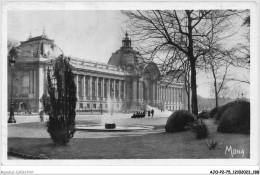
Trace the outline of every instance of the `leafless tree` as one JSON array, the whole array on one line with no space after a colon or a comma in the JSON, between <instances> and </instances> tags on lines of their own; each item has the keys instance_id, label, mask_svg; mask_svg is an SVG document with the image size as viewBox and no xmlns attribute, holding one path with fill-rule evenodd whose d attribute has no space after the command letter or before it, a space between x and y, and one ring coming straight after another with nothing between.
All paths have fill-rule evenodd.
<instances>
[{"instance_id":1,"label":"leafless tree","mask_svg":"<svg viewBox=\"0 0 260 175\"><path fill-rule=\"evenodd\" d=\"M250 17L249 15L244 18L242 26L244 27L245 33L244 35L243 33L243 42L237 44L233 49L233 57L234 57L233 61L233 65L237 67L239 67L243 69L247 72L251 71L250 70ZM246 77L244 73L243 76L243 78L230 78L230 80L242 83L250 84L250 79Z\"/></svg>"},{"instance_id":2,"label":"leafless tree","mask_svg":"<svg viewBox=\"0 0 260 175\"><path fill-rule=\"evenodd\" d=\"M218 107L218 101L219 97L223 97L227 95L228 89L227 85L226 87L226 83L228 80L228 69L232 63L232 59L230 55L232 55L232 49L228 50L224 50L220 45L217 45L211 49L212 50L205 55L204 54L204 59L205 69L206 73L211 72L213 80L213 85L211 91L213 92L215 99L215 106Z\"/></svg>"},{"instance_id":3,"label":"leafless tree","mask_svg":"<svg viewBox=\"0 0 260 175\"><path fill-rule=\"evenodd\" d=\"M243 88L239 85L237 85L232 88L231 93L232 98L239 99L243 99L246 94L245 93L243 90Z\"/></svg>"},{"instance_id":4,"label":"leafless tree","mask_svg":"<svg viewBox=\"0 0 260 175\"><path fill-rule=\"evenodd\" d=\"M8 39L7 44L8 53L13 47L16 47L20 45L20 42L17 41L12 39Z\"/></svg>"},{"instance_id":5,"label":"leafless tree","mask_svg":"<svg viewBox=\"0 0 260 175\"><path fill-rule=\"evenodd\" d=\"M239 13L238 11L226 10L151 10L147 11L122 11L129 19L129 29L131 29L131 33L135 41L139 41L139 46L137 47L141 54L148 60L152 60L156 62L159 60L164 61L171 57L171 62L176 63L170 66L169 69L179 68L184 67L183 64L189 65L190 71L190 77L192 96L191 100L192 102L192 112L196 115L198 114L197 97L196 74L196 68L198 68L200 59L211 50L212 46L224 39L225 39L233 35L237 31L235 31L231 22L233 17ZM182 61L175 57L175 52L178 51L185 55Z\"/></svg>"}]
</instances>

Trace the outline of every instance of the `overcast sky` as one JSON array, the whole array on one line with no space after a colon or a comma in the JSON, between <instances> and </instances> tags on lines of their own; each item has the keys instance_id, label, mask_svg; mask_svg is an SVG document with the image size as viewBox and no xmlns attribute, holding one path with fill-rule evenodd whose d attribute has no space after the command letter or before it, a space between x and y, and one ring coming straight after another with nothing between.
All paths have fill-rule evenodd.
<instances>
[{"instance_id":1,"label":"overcast sky","mask_svg":"<svg viewBox=\"0 0 260 175\"><path fill-rule=\"evenodd\" d=\"M108 11L8 11L8 38L13 40L24 41L28 38L31 30L32 37L38 36L42 34L44 28L49 39L54 39L56 44L62 49L65 55L90 60L107 63L112 53L119 49L121 46L121 41L124 36L124 33L126 29L124 17L121 15L120 11ZM207 76L198 75L198 94L204 97L210 97L208 81ZM246 96L249 97L249 85L241 85ZM236 43L243 39L238 36L235 36ZM235 38L231 38L228 42L233 42ZM232 73L236 73L236 70L232 70ZM239 71L242 77L241 70ZM134 48L134 43L132 43L132 44Z\"/></svg>"}]
</instances>

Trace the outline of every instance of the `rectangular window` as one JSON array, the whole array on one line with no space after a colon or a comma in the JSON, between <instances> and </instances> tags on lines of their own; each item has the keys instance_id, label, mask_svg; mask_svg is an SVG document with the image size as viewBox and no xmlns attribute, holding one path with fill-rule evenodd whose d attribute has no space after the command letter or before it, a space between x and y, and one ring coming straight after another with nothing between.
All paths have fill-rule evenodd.
<instances>
[{"instance_id":1,"label":"rectangular window","mask_svg":"<svg viewBox=\"0 0 260 175\"><path fill-rule=\"evenodd\" d=\"M83 103L79 103L80 110L83 110Z\"/></svg>"},{"instance_id":2,"label":"rectangular window","mask_svg":"<svg viewBox=\"0 0 260 175\"><path fill-rule=\"evenodd\" d=\"M28 75L24 75L22 78L22 90L21 94L26 95L30 94L29 93L29 76Z\"/></svg>"},{"instance_id":3,"label":"rectangular window","mask_svg":"<svg viewBox=\"0 0 260 175\"><path fill-rule=\"evenodd\" d=\"M82 95L82 76L78 76L78 95L81 99Z\"/></svg>"},{"instance_id":4,"label":"rectangular window","mask_svg":"<svg viewBox=\"0 0 260 175\"><path fill-rule=\"evenodd\" d=\"M96 80L92 79L92 95L91 93L92 97L95 97L95 93L96 95L95 90L96 90L95 85L95 81Z\"/></svg>"},{"instance_id":5,"label":"rectangular window","mask_svg":"<svg viewBox=\"0 0 260 175\"><path fill-rule=\"evenodd\" d=\"M120 94L120 98L123 99L124 89L124 82L122 80L120 88L121 93Z\"/></svg>"},{"instance_id":6,"label":"rectangular window","mask_svg":"<svg viewBox=\"0 0 260 175\"><path fill-rule=\"evenodd\" d=\"M118 98L119 98L119 82L117 81L115 81L115 97Z\"/></svg>"},{"instance_id":7,"label":"rectangular window","mask_svg":"<svg viewBox=\"0 0 260 175\"><path fill-rule=\"evenodd\" d=\"M101 81L102 80L98 79L98 96L101 97Z\"/></svg>"},{"instance_id":8,"label":"rectangular window","mask_svg":"<svg viewBox=\"0 0 260 175\"><path fill-rule=\"evenodd\" d=\"M104 81L104 97L107 98L107 81Z\"/></svg>"}]
</instances>

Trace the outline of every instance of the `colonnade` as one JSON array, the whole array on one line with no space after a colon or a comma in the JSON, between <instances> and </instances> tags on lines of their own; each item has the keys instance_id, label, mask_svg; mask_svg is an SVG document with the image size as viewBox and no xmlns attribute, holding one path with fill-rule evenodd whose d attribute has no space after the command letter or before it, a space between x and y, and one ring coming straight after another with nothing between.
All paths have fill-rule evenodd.
<instances>
[{"instance_id":1,"label":"colonnade","mask_svg":"<svg viewBox=\"0 0 260 175\"><path fill-rule=\"evenodd\" d=\"M92 101L100 102L98 101L106 102L109 97L115 101L113 102L122 102L130 100L133 102L144 102L148 104L162 103L168 110L180 109L185 101L185 95L183 86L175 86L172 84L168 85L163 85L156 81L149 81L142 78L132 78L126 79L112 78L108 78L99 76L81 75L77 74L75 77L75 81L77 89L77 97L79 101Z\"/></svg>"},{"instance_id":2,"label":"colonnade","mask_svg":"<svg viewBox=\"0 0 260 175\"><path fill-rule=\"evenodd\" d=\"M106 101L109 97L117 100L121 100L126 98L126 89L126 85L124 80L95 76L83 75L78 75L78 73L75 77L75 82L77 89L77 98L80 100L91 100L102 101Z\"/></svg>"}]
</instances>

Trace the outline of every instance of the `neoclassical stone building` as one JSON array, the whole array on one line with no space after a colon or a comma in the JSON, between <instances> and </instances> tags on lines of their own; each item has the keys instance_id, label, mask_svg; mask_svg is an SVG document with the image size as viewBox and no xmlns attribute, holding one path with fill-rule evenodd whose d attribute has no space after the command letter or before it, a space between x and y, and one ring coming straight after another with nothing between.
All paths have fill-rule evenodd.
<instances>
[{"instance_id":1,"label":"neoclassical stone building","mask_svg":"<svg viewBox=\"0 0 260 175\"><path fill-rule=\"evenodd\" d=\"M176 78L172 81L169 77L163 78L160 76L160 72L156 64L152 62L148 63L144 63L140 54L132 48L130 39L127 33L125 37L122 41L122 47L111 56L107 64L91 61L86 58L82 59L71 57L70 61L72 65L75 76L75 82L77 89L77 111L106 111L108 107L107 102L112 99L114 103L114 110L119 111L140 110L142 106L147 104L154 107L162 108L173 111L174 110L186 108L187 97L184 88L184 84L181 80ZM20 53L16 60L15 67L13 73L13 101L15 104L15 109L22 111L28 108L34 111L38 111L42 109L41 97L45 91L45 87L47 67L51 65L53 60L63 53L62 49L57 46L52 39L49 39L44 32L41 36L33 37L29 37L26 41L22 41L19 47ZM12 75L9 70L9 81ZM10 89L10 80L8 86ZM10 91L8 96L10 98Z\"/></svg>"}]
</instances>

